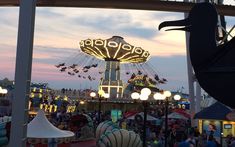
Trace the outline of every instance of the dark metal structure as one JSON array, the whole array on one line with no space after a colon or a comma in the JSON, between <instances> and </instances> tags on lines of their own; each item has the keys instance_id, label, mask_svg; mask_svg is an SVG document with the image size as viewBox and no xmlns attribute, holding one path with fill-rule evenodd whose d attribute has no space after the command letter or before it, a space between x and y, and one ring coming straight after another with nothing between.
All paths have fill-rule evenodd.
<instances>
[{"instance_id":1,"label":"dark metal structure","mask_svg":"<svg viewBox=\"0 0 235 147\"><path fill-rule=\"evenodd\" d=\"M146 135L146 127L147 123L146 125L147 120L147 116L148 106L148 102L146 101L141 102L143 103L144 111L144 115L143 130L143 147L147 147L147 146L146 142L147 144L146 140L147 142Z\"/></svg>"},{"instance_id":2,"label":"dark metal structure","mask_svg":"<svg viewBox=\"0 0 235 147\"><path fill-rule=\"evenodd\" d=\"M189 44L190 56L196 77L201 87L213 97L219 101L231 107L235 108L235 103L233 103L233 95L231 91L233 91L235 80L235 59L234 61L235 53L235 36L229 41L217 46L216 41L216 31L218 19L218 15L215 6L209 3L198 3L192 8L187 19L176 21L168 21L164 22L159 25L159 29L168 26L184 26L186 27L175 29L169 29L172 30L182 30L190 32L190 39Z\"/></svg>"},{"instance_id":3,"label":"dark metal structure","mask_svg":"<svg viewBox=\"0 0 235 147\"><path fill-rule=\"evenodd\" d=\"M227 106L219 102L217 102L199 112L195 114L194 119L200 119L217 120L228 120L228 118L226 117L229 113L233 112L233 110Z\"/></svg>"},{"instance_id":4,"label":"dark metal structure","mask_svg":"<svg viewBox=\"0 0 235 147\"><path fill-rule=\"evenodd\" d=\"M160 11L177 12L189 12L191 9L195 4L196 3L188 2L167 1L155 0L151 0L145 1L147 0L88 0L37 0L37 6L44 7L82 7L101 8L122 9L127 9L148 10ZM220 15L235 16L235 6L227 5L216 5L217 10ZM0 2L0 6L19 6L19 0L1 0Z\"/></svg>"},{"instance_id":5,"label":"dark metal structure","mask_svg":"<svg viewBox=\"0 0 235 147\"><path fill-rule=\"evenodd\" d=\"M165 131L164 138L165 136L164 140L165 138L165 142L164 146L167 147L168 145L168 134L169 136L168 129L168 109L169 105L168 107L169 103L168 97L166 97L165 102Z\"/></svg>"}]
</instances>

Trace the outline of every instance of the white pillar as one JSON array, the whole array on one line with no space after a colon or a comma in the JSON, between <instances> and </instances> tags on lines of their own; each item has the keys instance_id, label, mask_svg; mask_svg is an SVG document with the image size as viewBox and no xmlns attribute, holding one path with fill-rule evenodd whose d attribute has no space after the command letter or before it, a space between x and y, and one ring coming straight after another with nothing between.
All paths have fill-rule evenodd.
<instances>
[{"instance_id":1,"label":"white pillar","mask_svg":"<svg viewBox=\"0 0 235 147\"><path fill-rule=\"evenodd\" d=\"M195 113L195 90L194 92L195 88L194 85L195 79L193 69L191 63L189 52L189 38L190 34L186 32L186 47L187 63L188 79L189 92L190 108L190 114L193 116ZM192 125L196 125L193 123L193 119L191 119Z\"/></svg>"},{"instance_id":2,"label":"white pillar","mask_svg":"<svg viewBox=\"0 0 235 147\"><path fill-rule=\"evenodd\" d=\"M200 111L201 111L201 107L200 104L202 100L201 89L201 88L198 82L196 82L196 106L195 113L196 113Z\"/></svg>"},{"instance_id":3,"label":"white pillar","mask_svg":"<svg viewBox=\"0 0 235 147\"><path fill-rule=\"evenodd\" d=\"M190 33L186 32L186 47L187 63L188 79L189 92L190 106L190 114L193 115L195 114L195 91L194 93L195 88L194 86L195 78L193 69L190 58L189 47L189 43ZM192 118L191 117L191 121L192 125L196 125L195 124ZM187 18L188 17L188 13L185 13L185 18ZM184 0L184 2L189 2L189 0Z\"/></svg>"},{"instance_id":4,"label":"white pillar","mask_svg":"<svg viewBox=\"0 0 235 147\"><path fill-rule=\"evenodd\" d=\"M18 32L17 49L16 61L15 76L15 91L12 106L12 117L11 126L10 143L10 147L25 147L26 145L27 126L28 120L28 102L30 86L31 77L32 57L33 46L34 30L35 16L36 0L21 0L20 3Z\"/></svg>"}]
</instances>

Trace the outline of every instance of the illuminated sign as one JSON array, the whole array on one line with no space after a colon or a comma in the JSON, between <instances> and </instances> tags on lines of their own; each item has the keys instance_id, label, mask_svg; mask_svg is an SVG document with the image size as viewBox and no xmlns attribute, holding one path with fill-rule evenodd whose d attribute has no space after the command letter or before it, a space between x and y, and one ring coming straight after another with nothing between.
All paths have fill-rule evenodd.
<instances>
[{"instance_id":1,"label":"illuminated sign","mask_svg":"<svg viewBox=\"0 0 235 147\"><path fill-rule=\"evenodd\" d=\"M40 109L45 111L46 112L51 112L49 113L53 112L56 112L57 110L57 105L52 105L44 104L40 104Z\"/></svg>"},{"instance_id":2,"label":"illuminated sign","mask_svg":"<svg viewBox=\"0 0 235 147\"><path fill-rule=\"evenodd\" d=\"M120 110L111 110L111 118L113 122L117 122L117 120L121 118L122 114L122 111Z\"/></svg>"},{"instance_id":3,"label":"illuminated sign","mask_svg":"<svg viewBox=\"0 0 235 147\"><path fill-rule=\"evenodd\" d=\"M67 113L72 113L76 110L76 106L74 105L70 106L67 106Z\"/></svg>"},{"instance_id":4,"label":"illuminated sign","mask_svg":"<svg viewBox=\"0 0 235 147\"><path fill-rule=\"evenodd\" d=\"M224 124L224 129L232 129L232 124Z\"/></svg>"}]
</instances>

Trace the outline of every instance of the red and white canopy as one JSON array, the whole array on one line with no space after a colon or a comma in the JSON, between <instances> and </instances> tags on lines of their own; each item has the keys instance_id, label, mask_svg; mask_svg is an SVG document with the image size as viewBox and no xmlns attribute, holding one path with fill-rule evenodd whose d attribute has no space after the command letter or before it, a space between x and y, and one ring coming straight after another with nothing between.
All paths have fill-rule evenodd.
<instances>
[{"instance_id":1,"label":"red and white canopy","mask_svg":"<svg viewBox=\"0 0 235 147\"><path fill-rule=\"evenodd\" d=\"M138 113L136 113L136 114L129 117L127 117L127 119L132 120L134 120L136 116L136 115L140 115L144 120L144 113L142 112ZM147 121L155 121L160 119L154 117L150 115L147 115Z\"/></svg>"},{"instance_id":2,"label":"red and white canopy","mask_svg":"<svg viewBox=\"0 0 235 147\"><path fill-rule=\"evenodd\" d=\"M168 114L168 119L178 119L187 120L188 118L184 116L179 113L175 112L174 112L170 114ZM162 117L165 118L165 116Z\"/></svg>"}]
</instances>

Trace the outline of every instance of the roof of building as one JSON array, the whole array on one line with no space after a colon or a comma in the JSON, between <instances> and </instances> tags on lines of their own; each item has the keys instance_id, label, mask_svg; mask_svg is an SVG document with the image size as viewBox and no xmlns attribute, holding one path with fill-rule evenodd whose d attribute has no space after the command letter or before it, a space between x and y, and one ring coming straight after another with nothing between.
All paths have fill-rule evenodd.
<instances>
[{"instance_id":1,"label":"roof of building","mask_svg":"<svg viewBox=\"0 0 235 147\"><path fill-rule=\"evenodd\" d=\"M217 102L211 105L211 106L206 108L195 114L194 119L204 119L221 120L229 120L226 117L226 115L231 112L232 112L232 109L229 107L219 102Z\"/></svg>"}]
</instances>

